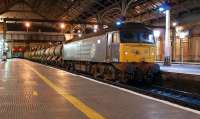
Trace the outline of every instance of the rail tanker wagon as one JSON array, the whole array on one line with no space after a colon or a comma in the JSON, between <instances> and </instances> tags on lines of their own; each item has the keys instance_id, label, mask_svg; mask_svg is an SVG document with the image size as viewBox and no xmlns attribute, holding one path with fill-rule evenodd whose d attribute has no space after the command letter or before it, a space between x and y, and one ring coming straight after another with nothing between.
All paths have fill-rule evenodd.
<instances>
[{"instance_id":1,"label":"rail tanker wagon","mask_svg":"<svg viewBox=\"0 0 200 119\"><path fill-rule=\"evenodd\" d=\"M55 55L55 59L54 57L55 63L56 65L64 67L62 66L64 65L63 62L63 58L62 54L63 56L62 52L63 54L62 50L63 52L62 48L63 50L63 45L60 45L56 46L54 53Z\"/></svg>"},{"instance_id":2,"label":"rail tanker wagon","mask_svg":"<svg viewBox=\"0 0 200 119\"><path fill-rule=\"evenodd\" d=\"M118 28L113 28L109 30L103 32L90 35L78 39L74 39L69 42L66 42L63 46L63 51L64 63L69 70L76 70L89 73L97 77L102 77L106 79L113 80L121 80L125 82L130 80L147 81L152 81L159 72L159 65L155 64L155 48L156 50L155 42L152 30L141 24L127 23Z\"/></svg>"},{"instance_id":3,"label":"rail tanker wagon","mask_svg":"<svg viewBox=\"0 0 200 119\"><path fill-rule=\"evenodd\" d=\"M49 56L47 60L48 62L46 63L51 64L54 62L52 60L54 56L54 53L55 47L51 47L49 50Z\"/></svg>"}]
</instances>

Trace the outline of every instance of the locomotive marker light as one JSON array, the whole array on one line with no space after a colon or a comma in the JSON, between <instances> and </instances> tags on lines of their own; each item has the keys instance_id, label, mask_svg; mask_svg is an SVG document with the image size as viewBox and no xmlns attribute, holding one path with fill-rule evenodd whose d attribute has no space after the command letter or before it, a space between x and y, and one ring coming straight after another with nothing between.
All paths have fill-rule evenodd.
<instances>
[{"instance_id":1,"label":"locomotive marker light","mask_svg":"<svg viewBox=\"0 0 200 119\"><path fill-rule=\"evenodd\" d=\"M159 11L165 13L166 19L165 28L166 26L165 31L165 41L164 56L164 65L170 66L171 64L171 48L170 33L170 7L168 2L166 1L165 3L160 6Z\"/></svg>"},{"instance_id":2,"label":"locomotive marker light","mask_svg":"<svg viewBox=\"0 0 200 119\"><path fill-rule=\"evenodd\" d=\"M125 55L128 55L128 52L124 52Z\"/></svg>"}]
</instances>

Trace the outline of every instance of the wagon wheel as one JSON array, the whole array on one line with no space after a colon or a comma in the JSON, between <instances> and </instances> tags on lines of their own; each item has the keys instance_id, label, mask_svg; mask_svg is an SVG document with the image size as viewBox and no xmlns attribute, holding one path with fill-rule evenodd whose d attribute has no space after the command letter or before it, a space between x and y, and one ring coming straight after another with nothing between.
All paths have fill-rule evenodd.
<instances>
[{"instance_id":1,"label":"wagon wheel","mask_svg":"<svg viewBox=\"0 0 200 119\"><path fill-rule=\"evenodd\" d=\"M97 65L93 65L91 71L90 70L91 75L95 78L98 78L99 77L99 73L100 73L99 69Z\"/></svg>"},{"instance_id":2,"label":"wagon wheel","mask_svg":"<svg viewBox=\"0 0 200 119\"><path fill-rule=\"evenodd\" d=\"M75 72L76 71L74 65L73 64L69 64L69 71L71 72Z\"/></svg>"},{"instance_id":3,"label":"wagon wheel","mask_svg":"<svg viewBox=\"0 0 200 119\"><path fill-rule=\"evenodd\" d=\"M69 63L66 63L65 68L66 66L67 71L70 71L70 67Z\"/></svg>"}]
</instances>

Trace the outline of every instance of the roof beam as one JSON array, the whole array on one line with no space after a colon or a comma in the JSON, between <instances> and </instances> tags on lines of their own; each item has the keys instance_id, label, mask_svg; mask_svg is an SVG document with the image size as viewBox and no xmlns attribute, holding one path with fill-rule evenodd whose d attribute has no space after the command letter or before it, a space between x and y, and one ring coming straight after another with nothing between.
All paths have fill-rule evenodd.
<instances>
[{"instance_id":1,"label":"roof beam","mask_svg":"<svg viewBox=\"0 0 200 119\"><path fill-rule=\"evenodd\" d=\"M75 21L71 21L61 20L57 20L43 19L27 19L13 18L4 18L5 21L10 21L23 22L27 21L34 22L42 22L57 23L61 23L76 24L83 24L94 25L98 23L89 22Z\"/></svg>"},{"instance_id":2,"label":"roof beam","mask_svg":"<svg viewBox=\"0 0 200 119\"><path fill-rule=\"evenodd\" d=\"M72 4L68 6L70 7L67 7L63 13L57 16L59 19L63 17L67 14L68 14L69 10L76 4L80 1L79 0L75 0L71 3Z\"/></svg>"},{"instance_id":3,"label":"roof beam","mask_svg":"<svg viewBox=\"0 0 200 119\"><path fill-rule=\"evenodd\" d=\"M5 3L6 7L5 9L0 12L0 15L5 13L6 12L12 7L16 4L21 3L24 1L17 0L13 2L9 4L8 5L8 1Z\"/></svg>"}]
</instances>

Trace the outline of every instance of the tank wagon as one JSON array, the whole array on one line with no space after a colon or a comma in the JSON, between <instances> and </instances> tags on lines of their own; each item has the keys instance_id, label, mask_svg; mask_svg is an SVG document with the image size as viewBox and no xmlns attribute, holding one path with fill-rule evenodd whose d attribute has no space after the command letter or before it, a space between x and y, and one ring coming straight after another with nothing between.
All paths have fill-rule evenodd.
<instances>
[{"instance_id":1,"label":"tank wagon","mask_svg":"<svg viewBox=\"0 0 200 119\"><path fill-rule=\"evenodd\" d=\"M59 66L63 66L62 50L63 45L60 45L56 46L47 48L43 48L31 51L29 51L25 52L24 57L33 61L34 61L46 64Z\"/></svg>"},{"instance_id":2,"label":"tank wagon","mask_svg":"<svg viewBox=\"0 0 200 119\"><path fill-rule=\"evenodd\" d=\"M142 24L134 23L126 23L118 27L109 29L98 33L92 34L87 35L80 38L73 39L61 45L55 47L49 48L45 50L46 62L50 61L57 65L65 67L68 71L78 71L87 73L92 75L95 77L101 77L107 80L119 80L125 82L134 80L148 82L154 80L160 71L159 65L155 64L155 53L156 49L155 42L152 30Z\"/></svg>"}]
</instances>

